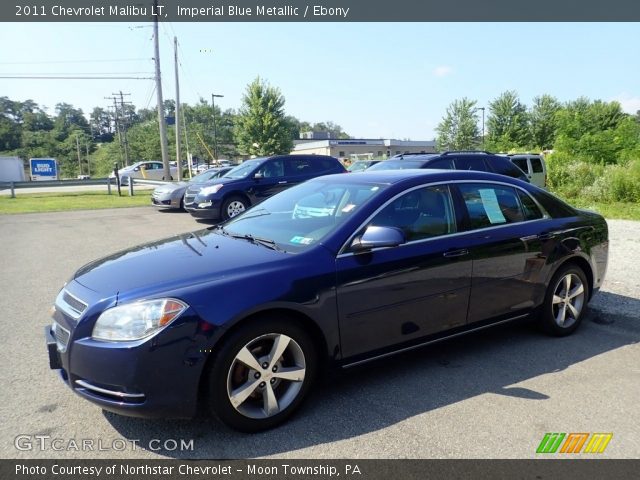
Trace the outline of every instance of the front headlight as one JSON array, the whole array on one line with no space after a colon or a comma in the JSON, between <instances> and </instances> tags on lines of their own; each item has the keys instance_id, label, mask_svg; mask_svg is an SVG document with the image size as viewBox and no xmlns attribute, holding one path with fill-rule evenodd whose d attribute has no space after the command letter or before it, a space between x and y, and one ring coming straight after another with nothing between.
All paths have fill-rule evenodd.
<instances>
[{"instance_id":1,"label":"front headlight","mask_svg":"<svg viewBox=\"0 0 640 480\"><path fill-rule=\"evenodd\" d=\"M217 184L215 185L214 185L202 188L199 192L200 195L208 195L217 193L224 185L222 184Z\"/></svg>"},{"instance_id":2,"label":"front headlight","mask_svg":"<svg viewBox=\"0 0 640 480\"><path fill-rule=\"evenodd\" d=\"M163 329L187 309L188 305L179 300L171 298L164 298L121 305L108 309L100 315L93 329L92 338L100 340L115 341L130 341L143 339L151 336Z\"/></svg>"}]
</instances>

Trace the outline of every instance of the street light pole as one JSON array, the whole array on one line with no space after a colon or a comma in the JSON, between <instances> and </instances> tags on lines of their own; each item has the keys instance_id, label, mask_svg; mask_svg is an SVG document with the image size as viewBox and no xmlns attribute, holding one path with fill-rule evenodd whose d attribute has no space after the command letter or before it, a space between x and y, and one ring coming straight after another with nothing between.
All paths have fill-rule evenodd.
<instances>
[{"instance_id":1,"label":"street light pole","mask_svg":"<svg viewBox=\"0 0 640 480\"><path fill-rule=\"evenodd\" d=\"M215 107L215 98L222 98L225 96L221 95L215 94L212 93L212 101L213 117L214 139L214 158L216 162L218 161L217 138L216 114Z\"/></svg>"},{"instance_id":2,"label":"street light pole","mask_svg":"<svg viewBox=\"0 0 640 480\"><path fill-rule=\"evenodd\" d=\"M485 146L485 107L478 107L477 110L481 110L482 112L482 150L484 150Z\"/></svg>"}]
</instances>

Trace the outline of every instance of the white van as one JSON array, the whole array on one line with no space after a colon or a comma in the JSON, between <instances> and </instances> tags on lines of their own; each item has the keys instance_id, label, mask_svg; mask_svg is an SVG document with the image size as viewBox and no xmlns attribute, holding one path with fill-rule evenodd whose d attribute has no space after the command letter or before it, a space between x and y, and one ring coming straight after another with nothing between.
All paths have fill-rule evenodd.
<instances>
[{"instance_id":1,"label":"white van","mask_svg":"<svg viewBox=\"0 0 640 480\"><path fill-rule=\"evenodd\" d=\"M532 184L546 189L546 166L543 155L539 154L521 153L523 154L509 154L508 158L526 174Z\"/></svg>"}]
</instances>

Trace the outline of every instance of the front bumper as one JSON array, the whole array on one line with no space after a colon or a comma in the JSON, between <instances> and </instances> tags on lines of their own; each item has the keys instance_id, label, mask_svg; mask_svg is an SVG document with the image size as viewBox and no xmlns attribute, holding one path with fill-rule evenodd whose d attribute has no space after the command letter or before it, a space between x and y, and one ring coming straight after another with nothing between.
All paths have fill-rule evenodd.
<instances>
[{"instance_id":1,"label":"front bumper","mask_svg":"<svg viewBox=\"0 0 640 480\"><path fill-rule=\"evenodd\" d=\"M70 386L75 393L109 411L123 415L148 418L191 418L196 415L200 379L206 359L206 349L195 347L192 321L173 328L168 328L155 337L140 342L102 342L87 338L74 338L75 331L71 331L68 346L61 352L51 325L45 327L45 337L51 370L60 370L62 379Z\"/></svg>"},{"instance_id":2,"label":"front bumper","mask_svg":"<svg viewBox=\"0 0 640 480\"><path fill-rule=\"evenodd\" d=\"M185 207L190 214L196 218L213 219L221 219L221 200L215 199L201 198L197 196L194 201L194 202Z\"/></svg>"}]
</instances>

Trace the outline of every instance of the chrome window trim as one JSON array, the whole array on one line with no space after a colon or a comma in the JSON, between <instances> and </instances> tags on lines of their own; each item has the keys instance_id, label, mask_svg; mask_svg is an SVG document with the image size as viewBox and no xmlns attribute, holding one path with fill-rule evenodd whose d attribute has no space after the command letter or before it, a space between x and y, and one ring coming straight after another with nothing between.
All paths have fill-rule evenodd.
<instances>
[{"instance_id":1,"label":"chrome window trim","mask_svg":"<svg viewBox=\"0 0 640 480\"><path fill-rule=\"evenodd\" d=\"M363 222L353 232L339 250L336 258L349 257L357 253L347 251L349 246L359 231L363 228L381 211L398 198L405 194L421 188L442 185L450 186L451 185L465 183L480 183L504 186L518 189L530 197L538 207L544 217L538 219L528 220L520 222L508 223L460 232L456 232L418 240L410 241L393 248L397 248L409 245L436 240L446 237L450 237L476 233L501 228L508 227L516 224L520 225L552 218L537 200L527 190L520 186L505 182L498 181L478 180L455 180L453 181L442 181L423 184L413 187L397 194L382 205L377 209ZM391 247L381 247L368 251L372 252ZM356 254L362 254L361 251Z\"/></svg>"},{"instance_id":2,"label":"chrome window trim","mask_svg":"<svg viewBox=\"0 0 640 480\"><path fill-rule=\"evenodd\" d=\"M73 319L78 320L86 310L88 308L88 304L76 296L72 294L64 288L60 290L55 302L56 307L58 307L65 313ZM80 303L85 306L84 310L81 312L75 309L64 300L64 294L68 295Z\"/></svg>"}]
</instances>

